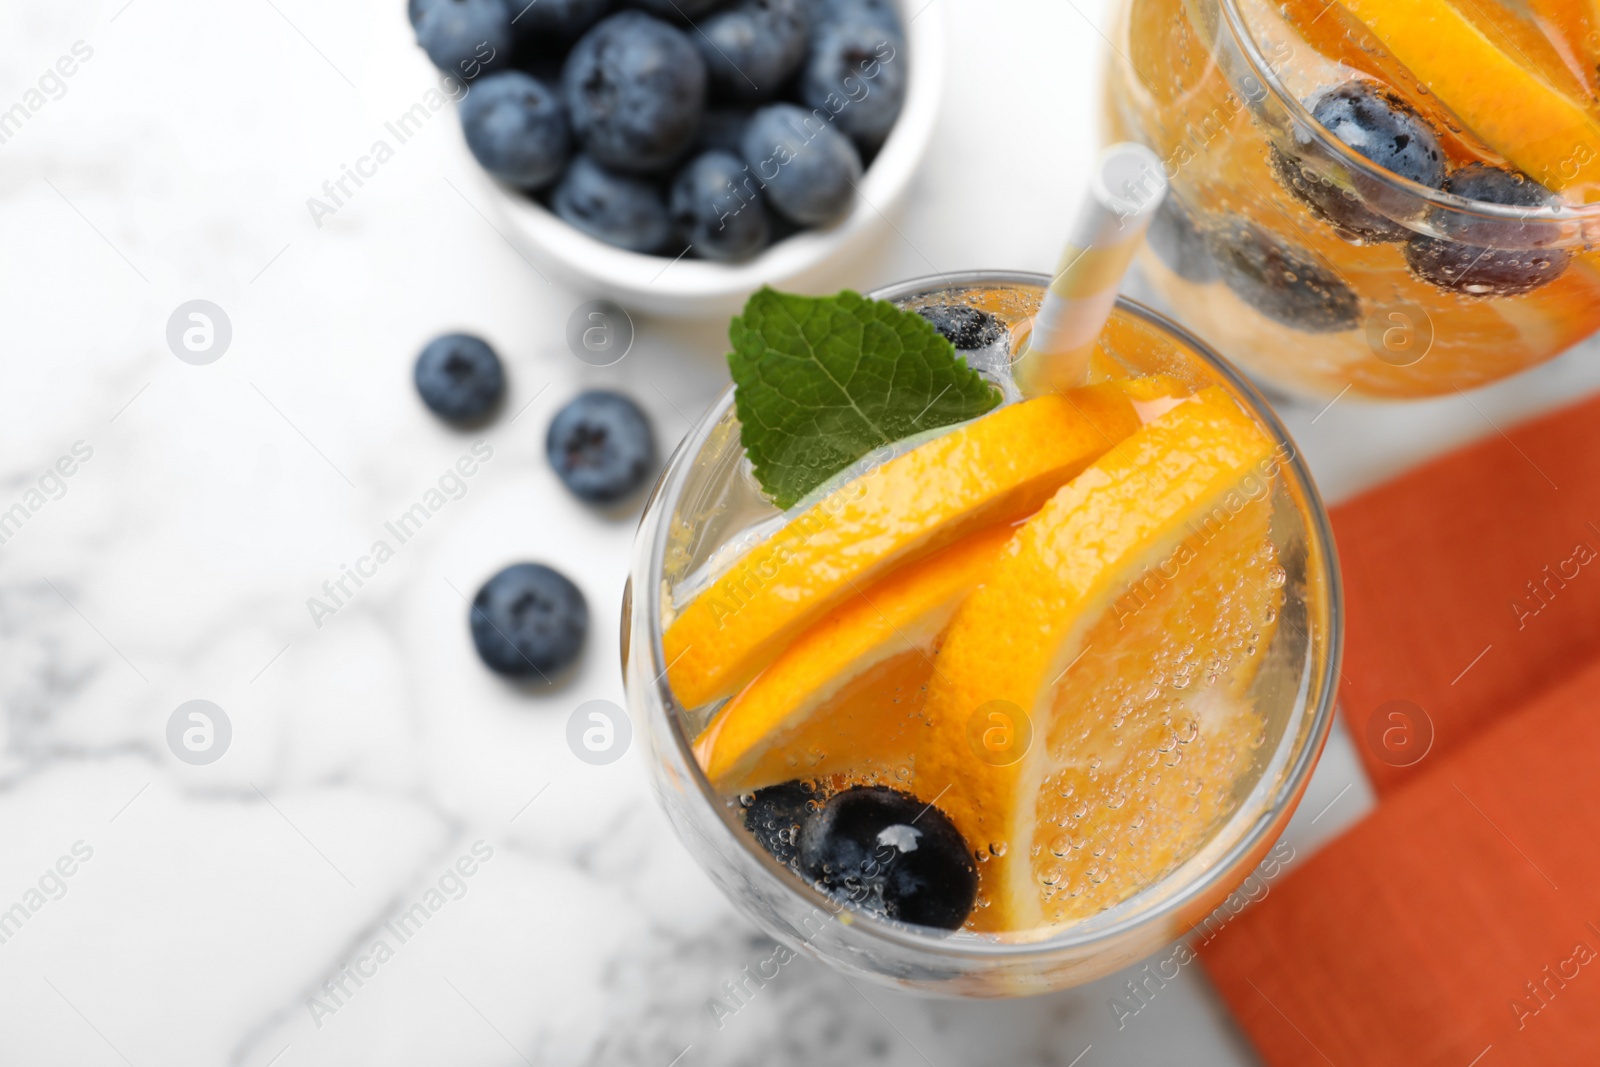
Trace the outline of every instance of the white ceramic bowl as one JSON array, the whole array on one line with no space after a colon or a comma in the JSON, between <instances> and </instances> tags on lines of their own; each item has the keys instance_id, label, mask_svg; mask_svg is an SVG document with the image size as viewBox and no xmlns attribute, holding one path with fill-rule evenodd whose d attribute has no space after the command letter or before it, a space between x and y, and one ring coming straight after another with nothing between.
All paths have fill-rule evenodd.
<instances>
[{"instance_id":1,"label":"white ceramic bowl","mask_svg":"<svg viewBox=\"0 0 1600 1067\"><path fill-rule=\"evenodd\" d=\"M644 255L609 246L570 226L538 203L490 177L472 157L458 131L454 139L505 234L546 276L586 297L605 297L638 312L681 318L729 316L738 312L749 294L765 283L792 291L828 292L840 264L864 253L898 207L930 143L940 104L944 74L945 29L942 5L931 4L916 12L916 0L900 0L909 69L905 103L894 129L860 182L858 197L846 218L828 228L803 231L777 243L751 260L735 264Z\"/></svg>"}]
</instances>

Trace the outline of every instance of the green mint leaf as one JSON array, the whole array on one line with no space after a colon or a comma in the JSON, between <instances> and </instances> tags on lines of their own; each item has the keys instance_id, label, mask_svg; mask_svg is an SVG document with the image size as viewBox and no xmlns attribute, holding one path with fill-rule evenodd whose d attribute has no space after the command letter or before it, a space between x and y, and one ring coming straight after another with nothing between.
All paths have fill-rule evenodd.
<instances>
[{"instance_id":1,"label":"green mint leaf","mask_svg":"<svg viewBox=\"0 0 1600 1067\"><path fill-rule=\"evenodd\" d=\"M1002 394L958 357L952 344L919 314L848 291L826 298L802 297L763 288L751 297L742 314L731 321L729 366L736 385L736 409L742 425L741 440L763 490L777 506L786 510L832 476L874 450L912 435L978 417L999 405Z\"/></svg>"}]
</instances>

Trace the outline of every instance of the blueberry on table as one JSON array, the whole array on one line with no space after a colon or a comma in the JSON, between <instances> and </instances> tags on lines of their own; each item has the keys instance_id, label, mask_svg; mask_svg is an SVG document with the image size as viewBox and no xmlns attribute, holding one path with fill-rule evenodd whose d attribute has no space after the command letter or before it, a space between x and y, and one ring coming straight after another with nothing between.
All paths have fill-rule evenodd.
<instances>
[{"instance_id":1,"label":"blueberry on table","mask_svg":"<svg viewBox=\"0 0 1600 1067\"><path fill-rule=\"evenodd\" d=\"M455 333L441 336L428 343L420 353L414 366L414 383L425 405L439 417L454 423L472 423L486 416L504 392L505 378L501 361L493 349L482 339L468 334Z\"/></svg>"},{"instance_id":2,"label":"blueberry on table","mask_svg":"<svg viewBox=\"0 0 1600 1067\"><path fill-rule=\"evenodd\" d=\"M800 871L835 895L893 920L942 929L957 929L964 923L976 900L978 875L966 840L941 810L909 794L881 786L857 786L835 795L801 825L799 847Z\"/></svg>"},{"instance_id":3,"label":"blueberry on table","mask_svg":"<svg viewBox=\"0 0 1600 1067\"><path fill-rule=\"evenodd\" d=\"M546 441L547 458L565 485L579 498L594 503L614 503L632 494L652 476L656 468L656 450L652 428L646 416L630 398L614 392L595 390L580 394L559 411L550 424Z\"/></svg>"},{"instance_id":4,"label":"blueberry on table","mask_svg":"<svg viewBox=\"0 0 1600 1067\"><path fill-rule=\"evenodd\" d=\"M1360 299L1351 287L1331 269L1314 261L1312 252L1292 246L1251 220L1233 215L1206 232L1207 245L1223 281L1242 300L1264 316L1283 325L1307 333L1327 333L1353 329L1360 325Z\"/></svg>"},{"instance_id":5,"label":"blueberry on table","mask_svg":"<svg viewBox=\"0 0 1600 1067\"><path fill-rule=\"evenodd\" d=\"M805 61L808 47L808 22L804 0L742 0L734 6L714 14L699 25L694 40L706 64L713 87L725 98L747 104L771 99Z\"/></svg>"},{"instance_id":6,"label":"blueberry on table","mask_svg":"<svg viewBox=\"0 0 1600 1067\"><path fill-rule=\"evenodd\" d=\"M626 11L610 16L589 30L571 51L563 71L563 94L575 135L594 160L616 171L657 172L677 160L692 145L706 100L707 70L698 50L681 30L638 11Z\"/></svg>"},{"instance_id":7,"label":"blueberry on table","mask_svg":"<svg viewBox=\"0 0 1600 1067\"><path fill-rule=\"evenodd\" d=\"M417 40L436 67L442 71L470 80L507 62L514 41L511 25L512 14L507 8L505 0L422 0L410 8L416 16L415 24Z\"/></svg>"},{"instance_id":8,"label":"blueberry on table","mask_svg":"<svg viewBox=\"0 0 1600 1067\"><path fill-rule=\"evenodd\" d=\"M1557 224L1547 221L1509 221L1460 217L1439 212L1437 226L1452 239L1413 234L1404 251L1408 265L1419 278L1446 291L1467 295L1508 296L1525 294L1552 282L1564 272L1573 256L1570 250L1552 247L1561 235ZM1476 202L1536 209L1555 206L1559 201L1549 190L1520 172L1473 162L1455 171L1445 183L1446 191ZM1534 247L1493 247L1507 244Z\"/></svg>"},{"instance_id":9,"label":"blueberry on table","mask_svg":"<svg viewBox=\"0 0 1600 1067\"><path fill-rule=\"evenodd\" d=\"M514 678L547 677L571 664L582 649L588 628L588 609L581 591L562 574L540 563L517 563L496 573L476 594L470 612L470 629L476 649L483 662L495 672Z\"/></svg>"},{"instance_id":10,"label":"blueberry on table","mask_svg":"<svg viewBox=\"0 0 1600 1067\"><path fill-rule=\"evenodd\" d=\"M900 113L905 98L907 69L904 43L898 36L868 22L848 21L821 27L813 37L811 52L800 81L800 97L808 107L833 115L835 124L862 148L869 151L883 144Z\"/></svg>"},{"instance_id":11,"label":"blueberry on table","mask_svg":"<svg viewBox=\"0 0 1600 1067\"><path fill-rule=\"evenodd\" d=\"M1364 80L1349 81L1322 95L1313 106L1313 118L1350 149L1385 170L1430 188L1440 188L1446 177L1446 159L1436 132L1411 105L1390 89ZM1312 168L1272 147L1269 163L1281 184L1317 216L1352 241L1393 242L1406 240L1411 230L1370 208L1369 203L1391 203L1398 213L1414 209L1414 198L1361 175L1352 177L1352 188L1343 188Z\"/></svg>"},{"instance_id":12,"label":"blueberry on table","mask_svg":"<svg viewBox=\"0 0 1600 1067\"><path fill-rule=\"evenodd\" d=\"M793 867L797 865L800 830L817 798L810 786L798 780L763 788L741 799L744 827L780 864Z\"/></svg>"},{"instance_id":13,"label":"blueberry on table","mask_svg":"<svg viewBox=\"0 0 1600 1067\"><path fill-rule=\"evenodd\" d=\"M1218 270L1202 235L1191 217L1176 197L1169 192L1153 217L1147 235L1149 245L1159 259L1171 270L1186 280L1200 284L1207 284L1217 280Z\"/></svg>"},{"instance_id":14,"label":"blueberry on table","mask_svg":"<svg viewBox=\"0 0 1600 1067\"><path fill-rule=\"evenodd\" d=\"M468 146L484 169L501 180L528 190L538 189L557 179L567 162L570 150L570 138L565 114L557 93L536 78L517 70L483 77L460 103L460 118Z\"/></svg>"},{"instance_id":15,"label":"blueberry on table","mask_svg":"<svg viewBox=\"0 0 1600 1067\"><path fill-rule=\"evenodd\" d=\"M635 177L611 172L586 155L579 155L572 163L553 192L552 207L560 218L597 239L620 248L643 253L657 252L667 243L672 231L671 220L659 188L651 182Z\"/></svg>"},{"instance_id":16,"label":"blueberry on table","mask_svg":"<svg viewBox=\"0 0 1600 1067\"><path fill-rule=\"evenodd\" d=\"M1000 342L1009 336L1008 330L998 317L984 310L966 305L932 305L916 308L917 312L926 319L959 351L975 351Z\"/></svg>"},{"instance_id":17,"label":"blueberry on table","mask_svg":"<svg viewBox=\"0 0 1600 1067\"><path fill-rule=\"evenodd\" d=\"M853 143L828 122L808 110L789 104L774 104L757 111L748 123L742 143L742 156L775 209L798 224L818 226L836 221L850 210L862 171L861 159Z\"/></svg>"},{"instance_id":18,"label":"blueberry on table","mask_svg":"<svg viewBox=\"0 0 1600 1067\"><path fill-rule=\"evenodd\" d=\"M670 200L671 215L680 235L698 255L708 259L731 262L751 258L767 246L771 230L769 218L760 194L738 158L726 152L712 151L696 157L680 172L673 185Z\"/></svg>"},{"instance_id":19,"label":"blueberry on table","mask_svg":"<svg viewBox=\"0 0 1600 1067\"><path fill-rule=\"evenodd\" d=\"M539 38L546 35L568 41L575 39L611 11L612 0L507 0L512 16L514 30L524 38Z\"/></svg>"}]
</instances>

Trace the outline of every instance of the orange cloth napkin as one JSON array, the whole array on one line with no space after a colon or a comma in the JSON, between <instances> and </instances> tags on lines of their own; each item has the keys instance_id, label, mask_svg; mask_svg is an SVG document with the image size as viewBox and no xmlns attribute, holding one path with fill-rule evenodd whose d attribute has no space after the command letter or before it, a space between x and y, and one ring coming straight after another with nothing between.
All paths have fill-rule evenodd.
<instances>
[{"instance_id":1,"label":"orange cloth napkin","mask_svg":"<svg viewBox=\"0 0 1600 1067\"><path fill-rule=\"evenodd\" d=\"M1465 745L1448 760L1428 760L1414 782L1385 799L1373 815L1270 887L1266 896L1201 948L1200 959L1268 1065L1326 1064L1342 1067L1553 1067L1600 1062L1600 664L1596 664Z\"/></svg>"},{"instance_id":2,"label":"orange cloth napkin","mask_svg":"<svg viewBox=\"0 0 1600 1067\"><path fill-rule=\"evenodd\" d=\"M1454 749L1540 691L1600 655L1600 402L1598 397L1510 430L1438 459L1331 511L1346 591L1346 650L1340 696L1348 724L1376 787L1382 794ZM1432 748L1420 762L1406 766L1418 753L1431 722Z\"/></svg>"},{"instance_id":3,"label":"orange cloth napkin","mask_svg":"<svg viewBox=\"0 0 1600 1067\"><path fill-rule=\"evenodd\" d=\"M1340 697L1352 734L1382 798L1377 810L1349 833L1272 884L1266 897L1201 947L1201 960L1268 1064L1397 1067L1600 1064L1600 402L1599 397L1456 451L1333 511L1347 594L1347 649Z\"/></svg>"}]
</instances>

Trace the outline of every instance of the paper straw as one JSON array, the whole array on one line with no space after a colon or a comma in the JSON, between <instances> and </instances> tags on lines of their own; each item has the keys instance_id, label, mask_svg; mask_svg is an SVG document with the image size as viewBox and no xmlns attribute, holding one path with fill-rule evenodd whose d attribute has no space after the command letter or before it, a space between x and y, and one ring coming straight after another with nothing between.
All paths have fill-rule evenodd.
<instances>
[{"instance_id":1,"label":"paper straw","mask_svg":"<svg viewBox=\"0 0 1600 1067\"><path fill-rule=\"evenodd\" d=\"M1035 396L1084 384L1095 344L1113 309L1118 288L1168 188L1163 167L1157 156L1145 146L1124 141L1107 147L1099 155L1091 173L1089 186L1059 266L1013 371L1024 395Z\"/></svg>"}]
</instances>

